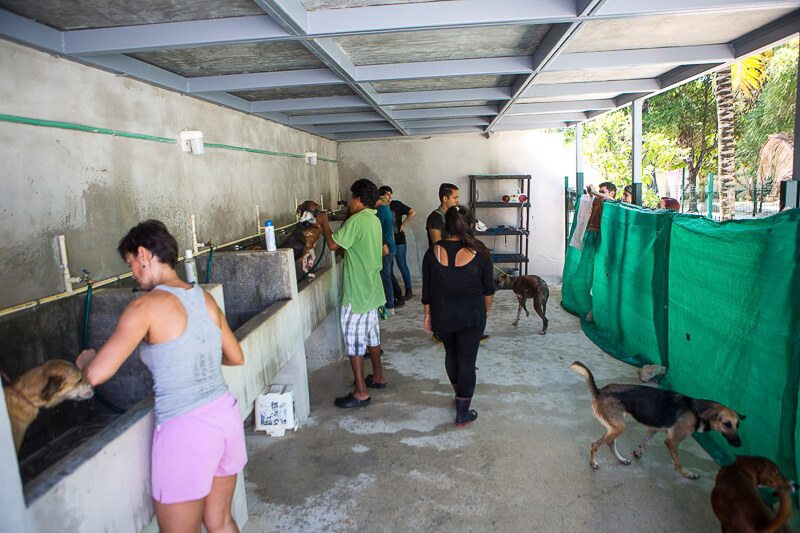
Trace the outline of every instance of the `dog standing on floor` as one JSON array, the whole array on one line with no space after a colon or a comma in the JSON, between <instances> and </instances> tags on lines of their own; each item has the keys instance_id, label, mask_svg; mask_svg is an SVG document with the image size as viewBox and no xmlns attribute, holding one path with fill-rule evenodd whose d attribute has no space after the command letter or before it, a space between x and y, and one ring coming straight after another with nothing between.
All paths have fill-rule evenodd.
<instances>
[{"instance_id":1,"label":"dog standing on floor","mask_svg":"<svg viewBox=\"0 0 800 533\"><path fill-rule=\"evenodd\" d=\"M616 440L625 430L624 414L629 414L640 423L648 427L644 440L633 453L636 458L641 457L657 432L666 431L665 442L676 470L689 479L697 479L697 475L685 470L678 456L677 450L680 443L694 432L719 431L732 446L737 447L742 445L738 433L739 419L746 418L726 406L712 401L696 399L674 392L641 385L610 384L598 390L592 372L583 364L576 361L569 368L584 377L591 393L593 414L606 427L606 433L591 445L590 466L595 469L599 468L596 458L597 451L605 443L621 464L629 465L632 461L621 456L616 447Z\"/></svg>"},{"instance_id":2,"label":"dog standing on floor","mask_svg":"<svg viewBox=\"0 0 800 533\"><path fill-rule=\"evenodd\" d=\"M737 456L736 461L718 472L714 488L711 494L711 501L714 512L720 522L723 533L767 532L772 533L782 530L792 513L790 493L796 490L797 484L784 478L776 464L766 458L751 456ZM780 501L777 516L764 502L758 490L759 485L773 488Z\"/></svg>"},{"instance_id":3,"label":"dog standing on floor","mask_svg":"<svg viewBox=\"0 0 800 533\"><path fill-rule=\"evenodd\" d=\"M523 309L529 317L529 312L526 306L527 299L533 299L535 311L542 320L543 326L538 335L545 335L548 327L548 321L545 315L547 302L549 295L549 290L545 281L540 277L535 275L517 276L511 276L502 272L495 281L496 289L511 289L514 293L518 301L518 306L517 315L512 325L517 326Z\"/></svg>"},{"instance_id":4,"label":"dog standing on floor","mask_svg":"<svg viewBox=\"0 0 800 533\"><path fill-rule=\"evenodd\" d=\"M22 374L3 390L9 415L15 448L19 451L27 429L36 418L40 409L52 407L66 400L83 400L93 397L93 389L83 378L81 371L73 364L67 361L58 359L49 361Z\"/></svg>"},{"instance_id":5,"label":"dog standing on floor","mask_svg":"<svg viewBox=\"0 0 800 533\"><path fill-rule=\"evenodd\" d=\"M309 200L300 204L297 209L300 219L292 234L280 244L279 248L292 248L294 252L294 257L295 261L301 261L301 266L304 273L308 273L317 258L314 249L316 243L321 235L321 231L317 223L316 216L323 211L319 204L313 201ZM314 277L312 273L308 277Z\"/></svg>"}]
</instances>

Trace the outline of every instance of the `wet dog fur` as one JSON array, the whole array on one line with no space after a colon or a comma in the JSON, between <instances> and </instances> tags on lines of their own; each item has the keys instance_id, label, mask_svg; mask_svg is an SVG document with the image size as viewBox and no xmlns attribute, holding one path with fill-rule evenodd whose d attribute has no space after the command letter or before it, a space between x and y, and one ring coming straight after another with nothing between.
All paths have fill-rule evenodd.
<instances>
[{"instance_id":1,"label":"wet dog fur","mask_svg":"<svg viewBox=\"0 0 800 533\"><path fill-rule=\"evenodd\" d=\"M523 309L528 318L529 312L526 306L527 299L533 299L534 305L534 309L543 322L542 328L539 332L539 335L545 335L548 327L548 321L545 315L546 311L547 301L549 297L549 290L545 281L540 277L535 275L517 276L513 276L503 273L498 276L495 280L496 289L511 289L514 293L518 301L517 315L512 325L517 326Z\"/></svg>"},{"instance_id":2,"label":"wet dog fur","mask_svg":"<svg viewBox=\"0 0 800 533\"><path fill-rule=\"evenodd\" d=\"M83 378L81 371L73 364L64 360L57 359L49 361L22 374L3 390L11 424L13 439L18 452L28 428L36 418L40 409L53 407L66 400L83 400L93 397L93 389Z\"/></svg>"},{"instance_id":3,"label":"wet dog fur","mask_svg":"<svg viewBox=\"0 0 800 533\"><path fill-rule=\"evenodd\" d=\"M297 209L297 214L301 217L292 234L280 244L279 248L289 248L293 249L295 261L301 261L301 265L303 272L308 272L313 265L316 259L314 248L321 234L320 228L316 220L316 216L322 211L320 205L313 201L309 200L300 204Z\"/></svg>"},{"instance_id":4,"label":"wet dog fur","mask_svg":"<svg viewBox=\"0 0 800 533\"><path fill-rule=\"evenodd\" d=\"M790 494L796 490L797 484L783 477L778 466L767 458L753 456L737 456L735 463L720 469L716 477L715 486L711 494L711 501L714 512L720 522L723 533L744 533L767 532L771 533L784 530L784 526L792 513ZM773 488L780 501L777 516L763 500L758 489L759 485Z\"/></svg>"},{"instance_id":5,"label":"wet dog fur","mask_svg":"<svg viewBox=\"0 0 800 533\"><path fill-rule=\"evenodd\" d=\"M673 461L674 468L688 479L697 479L697 475L686 470L682 465L677 452L680 443L694 432L719 431L733 447L741 446L738 428L740 420L746 418L726 406L712 401L696 399L674 392L642 385L610 384L598 390L592 372L583 364L576 361L569 368L584 377L591 393L593 415L606 427L606 433L591 445L590 465L594 470L599 468L596 458L597 451L605 443L621 464L629 465L631 461L617 451L616 440L625 430L624 416L628 414L648 428L644 439L632 454L640 459L658 431L666 432L665 444Z\"/></svg>"}]
</instances>

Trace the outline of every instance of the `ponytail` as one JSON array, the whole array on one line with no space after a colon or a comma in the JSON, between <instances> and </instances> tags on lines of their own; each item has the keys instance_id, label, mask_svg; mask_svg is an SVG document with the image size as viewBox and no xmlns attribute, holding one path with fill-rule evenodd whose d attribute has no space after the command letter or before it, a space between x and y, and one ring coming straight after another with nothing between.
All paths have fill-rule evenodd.
<instances>
[{"instance_id":1,"label":"ponytail","mask_svg":"<svg viewBox=\"0 0 800 533\"><path fill-rule=\"evenodd\" d=\"M474 236L474 229L475 219L469 210L463 206L459 205L449 208L445 215L445 231L447 235L458 237L463 246L477 253L488 256L489 252L488 248Z\"/></svg>"}]
</instances>

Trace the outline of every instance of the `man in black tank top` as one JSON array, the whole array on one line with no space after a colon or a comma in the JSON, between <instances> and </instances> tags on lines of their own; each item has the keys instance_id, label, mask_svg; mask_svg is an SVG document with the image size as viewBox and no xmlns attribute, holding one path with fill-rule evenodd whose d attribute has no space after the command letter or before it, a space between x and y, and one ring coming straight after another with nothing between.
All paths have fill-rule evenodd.
<instances>
[{"instance_id":1,"label":"man in black tank top","mask_svg":"<svg viewBox=\"0 0 800 533\"><path fill-rule=\"evenodd\" d=\"M440 206L431 212L426 221L426 230L428 238L428 244L429 248L436 242L445 237L444 231L445 225L445 214L448 209L459 204L459 191L458 187L450 183L442 183L439 188L438 195L440 202Z\"/></svg>"}]
</instances>

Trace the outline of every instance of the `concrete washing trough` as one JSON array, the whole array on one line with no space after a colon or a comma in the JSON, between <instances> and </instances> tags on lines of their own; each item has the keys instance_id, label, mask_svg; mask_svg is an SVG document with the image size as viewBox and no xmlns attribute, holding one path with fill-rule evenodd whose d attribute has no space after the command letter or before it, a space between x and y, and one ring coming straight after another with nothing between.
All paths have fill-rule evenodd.
<instances>
[{"instance_id":1,"label":"concrete washing trough","mask_svg":"<svg viewBox=\"0 0 800 533\"><path fill-rule=\"evenodd\" d=\"M152 412L152 377L139 359L137 349L114 379L97 389L108 402L125 410L119 416L96 400L65 403L59 415L67 427L79 418L74 411L89 411L95 423L94 432L24 485L21 477L12 476L13 486L3 486L4 501L21 502L18 512L25 514L30 531L51 531L55 529L135 531L156 530L150 490L150 448L154 420ZM327 264L313 280L304 280L299 288L291 250L216 253L212 262L211 284L205 286L225 311L246 356L242 367L223 367L223 377L237 399L243 421L252 414L255 399L273 383L294 385L297 418L302 426L309 413L306 345L319 346L318 357L341 358L339 331L326 325L336 318L342 269L330 251L320 264ZM38 312L36 321L27 316L28 324L51 329L66 347L54 351L45 341L35 342L22 371L46 360L46 354L71 360L79 353L84 298L70 298L46 313ZM99 289L94 292L89 332L89 347L99 347L112 332L124 307L139 294L127 289ZM234 498L234 515L241 527L247 519L244 480L240 475ZM0 439L0 463L7 472L17 470L17 459L12 444ZM40 413L45 422L53 421L55 409ZM201 281L205 279L206 261L198 261ZM18 330L22 323L11 327L0 321L0 329ZM3 356L13 357L13 348ZM18 335L21 342L28 336Z\"/></svg>"}]
</instances>

